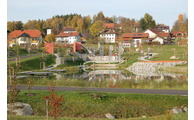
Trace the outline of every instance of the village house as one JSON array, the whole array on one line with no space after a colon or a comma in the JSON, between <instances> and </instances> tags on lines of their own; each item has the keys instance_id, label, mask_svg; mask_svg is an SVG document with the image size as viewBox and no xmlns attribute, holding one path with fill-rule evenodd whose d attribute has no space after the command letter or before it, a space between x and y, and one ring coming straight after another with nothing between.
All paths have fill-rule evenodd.
<instances>
[{"instance_id":1,"label":"village house","mask_svg":"<svg viewBox=\"0 0 194 120\"><path fill-rule=\"evenodd\" d=\"M21 46L30 45L35 46L33 45L37 46L40 43L42 43L42 36L40 31L38 30L16 30L14 31L10 33L9 32L8 38L8 42L10 47L11 47L16 44L20 45Z\"/></svg>"},{"instance_id":2,"label":"village house","mask_svg":"<svg viewBox=\"0 0 194 120\"><path fill-rule=\"evenodd\" d=\"M103 29L100 33L100 38L102 42L107 43L115 43L115 42L117 35L117 31L116 33L115 29L118 29L118 25L114 23L106 23L103 25Z\"/></svg>"},{"instance_id":3,"label":"village house","mask_svg":"<svg viewBox=\"0 0 194 120\"><path fill-rule=\"evenodd\" d=\"M187 32L175 31L177 32L173 32L172 35L172 39L176 40L175 41L175 44L180 45L188 45L188 33Z\"/></svg>"},{"instance_id":4,"label":"village house","mask_svg":"<svg viewBox=\"0 0 194 120\"><path fill-rule=\"evenodd\" d=\"M144 31L144 33L148 33L149 35L148 39L149 37L149 43L156 42L158 42L160 44L169 44L171 40L171 33L169 31L169 27L167 26L155 26L157 27L153 27L153 29L148 29Z\"/></svg>"},{"instance_id":5,"label":"village house","mask_svg":"<svg viewBox=\"0 0 194 120\"><path fill-rule=\"evenodd\" d=\"M76 32L76 29L74 28L68 27L64 27L60 32L58 35L55 35L56 41L57 42L59 42L69 44L73 44L75 42L81 42L81 38L82 36L80 32Z\"/></svg>"},{"instance_id":6,"label":"village house","mask_svg":"<svg viewBox=\"0 0 194 120\"><path fill-rule=\"evenodd\" d=\"M149 38L149 34L147 33L123 33L122 36L122 38L118 38L117 40L118 42L122 42L123 43L123 47L136 47L140 44L144 42L148 42L149 41L148 36Z\"/></svg>"}]
</instances>

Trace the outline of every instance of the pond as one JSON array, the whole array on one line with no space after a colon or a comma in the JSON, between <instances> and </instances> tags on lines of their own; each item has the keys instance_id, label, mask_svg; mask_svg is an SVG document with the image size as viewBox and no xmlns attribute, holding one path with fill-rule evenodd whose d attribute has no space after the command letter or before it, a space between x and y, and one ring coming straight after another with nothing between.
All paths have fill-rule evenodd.
<instances>
[{"instance_id":1,"label":"pond","mask_svg":"<svg viewBox=\"0 0 194 120\"><path fill-rule=\"evenodd\" d=\"M146 74L141 74L137 75L133 73L126 70L94 70L92 71L87 71L75 73L68 74L66 73L53 73L53 75L49 76L31 76L18 78L18 81L20 85L27 85L28 81L31 81L31 85L48 85L54 80L55 80L56 86L70 86L89 87L99 87L120 88L140 88L145 89L143 88L150 89L181 89L185 90L188 89L188 75L186 74L165 73L156 74L150 75L152 74L144 75Z\"/></svg>"}]
</instances>

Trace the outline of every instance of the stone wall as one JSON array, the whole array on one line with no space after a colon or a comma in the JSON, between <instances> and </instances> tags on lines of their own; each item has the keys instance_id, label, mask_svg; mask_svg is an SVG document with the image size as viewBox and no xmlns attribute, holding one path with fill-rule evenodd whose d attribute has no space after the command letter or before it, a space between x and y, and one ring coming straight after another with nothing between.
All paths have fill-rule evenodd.
<instances>
[{"instance_id":1,"label":"stone wall","mask_svg":"<svg viewBox=\"0 0 194 120\"><path fill-rule=\"evenodd\" d=\"M177 65L187 64L187 61L148 61L146 62L137 62L127 68L127 70L128 70L132 72L137 75L157 75L161 74L159 70L160 68L173 67Z\"/></svg>"}]
</instances>

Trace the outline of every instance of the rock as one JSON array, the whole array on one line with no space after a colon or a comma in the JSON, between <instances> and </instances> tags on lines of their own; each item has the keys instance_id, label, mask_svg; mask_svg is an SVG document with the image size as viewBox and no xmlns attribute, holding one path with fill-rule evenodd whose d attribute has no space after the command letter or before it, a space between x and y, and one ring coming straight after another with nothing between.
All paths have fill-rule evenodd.
<instances>
[{"instance_id":1,"label":"rock","mask_svg":"<svg viewBox=\"0 0 194 120\"><path fill-rule=\"evenodd\" d=\"M25 103L15 102L16 103L11 103L7 104L7 112L10 113L14 114L15 115L33 115L33 110L31 106L31 105Z\"/></svg>"},{"instance_id":2,"label":"rock","mask_svg":"<svg viewBox=\"0 0 194 120\"><path fill-rule=\"evenodd\" d=\"M186 112L188 112L188 108L186 107L185 107L182 109Z\"/></svg>"},{"instance_id":3,"label":"rock","mask_svg":"<svg viewBox=\"0 0 194 120\"><path fill-rule=\"evenodd\" d=\"M179 57L175 56L171 56L170 59L181 59Z\"/></svg>"},{"instance_id":4,"label":"rock","mask_svg":"<svg viewBox=\"0 0 194 120\"><path fill-rule=\"evenodd\" d=\"M182 113L182 110L176 107L175 106L172 110L172 113L175 114Z\"/></svg>"},{"instance_id":5,"label":"rock","mask_svg":"<svg viewBox=\"0 0 194 120\"><path fill-rule=\"evenodd\" d=\"M115 119L115 116L114 116L109 113L105 114L106 118L111 119Z\"/></svg>"}]
</instances>

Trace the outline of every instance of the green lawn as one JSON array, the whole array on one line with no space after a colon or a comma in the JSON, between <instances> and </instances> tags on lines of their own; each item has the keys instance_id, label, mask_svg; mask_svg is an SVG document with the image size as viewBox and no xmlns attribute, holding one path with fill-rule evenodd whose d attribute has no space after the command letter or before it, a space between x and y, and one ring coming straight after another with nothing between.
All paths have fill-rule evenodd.
<instances>
[{"instance_id":1,"label":"green lawn","mask_svg":"<svg viewBox=\"0 0 194 120\"><path fill-rule=\"evenodd\" d=\"M40 62L43 62L44 61L46 66L52 65L55 64L55 58L51 55L48 54L44 59L45 60L42 60L42 56L40 56L42 55L33 57L21 59L20 63L20 67L19 71L27 71L40 70ZM9 63L11 67L15 67L15 61L8 63L8 65Z\"/></svg>"},{"instance_id":2,"label":"green lawn","mask_svg":"<svg viewBox=\"0 0 194 120\"><path fill-rule=\"evenodd\" d=\"M63 95L63 99L64 99L59 108L60 112L59 117L63 117L60 119L64 119L64 117L82 118L105 118L105 113L110 113L120 119L132 118L137 117L139 118L143 116L152 117L156 117L161 115L165 115L166 111L170 110L174 107L176 106L180 106L184 105L184 106L188 107L188 98L187 96L183 96L175 95L174 96L168 95L159 95L139 94L117 93L110 93L92 92L88 92L84 89L81 89L76 92L60 91L55 91L55 93L58 97L62 95ZM30 92L35 94L35 96L26 96L25 94L29 92L30 91L24 91L22 90L19 94L19 102L27 103L31 105L34 110L34 115L37 116L44 116L46 115L45 108L46 110L44 97L49 95L50 91L32 91ZM182 114L181 117L186 117L186 114ZM49 109L52 110L52 107L51 109L49 105ZM44 120L44 117L40 117L40 119L43 118ZM9 101L9 96L8 99Z\"/></svg>"}]
</instances>

